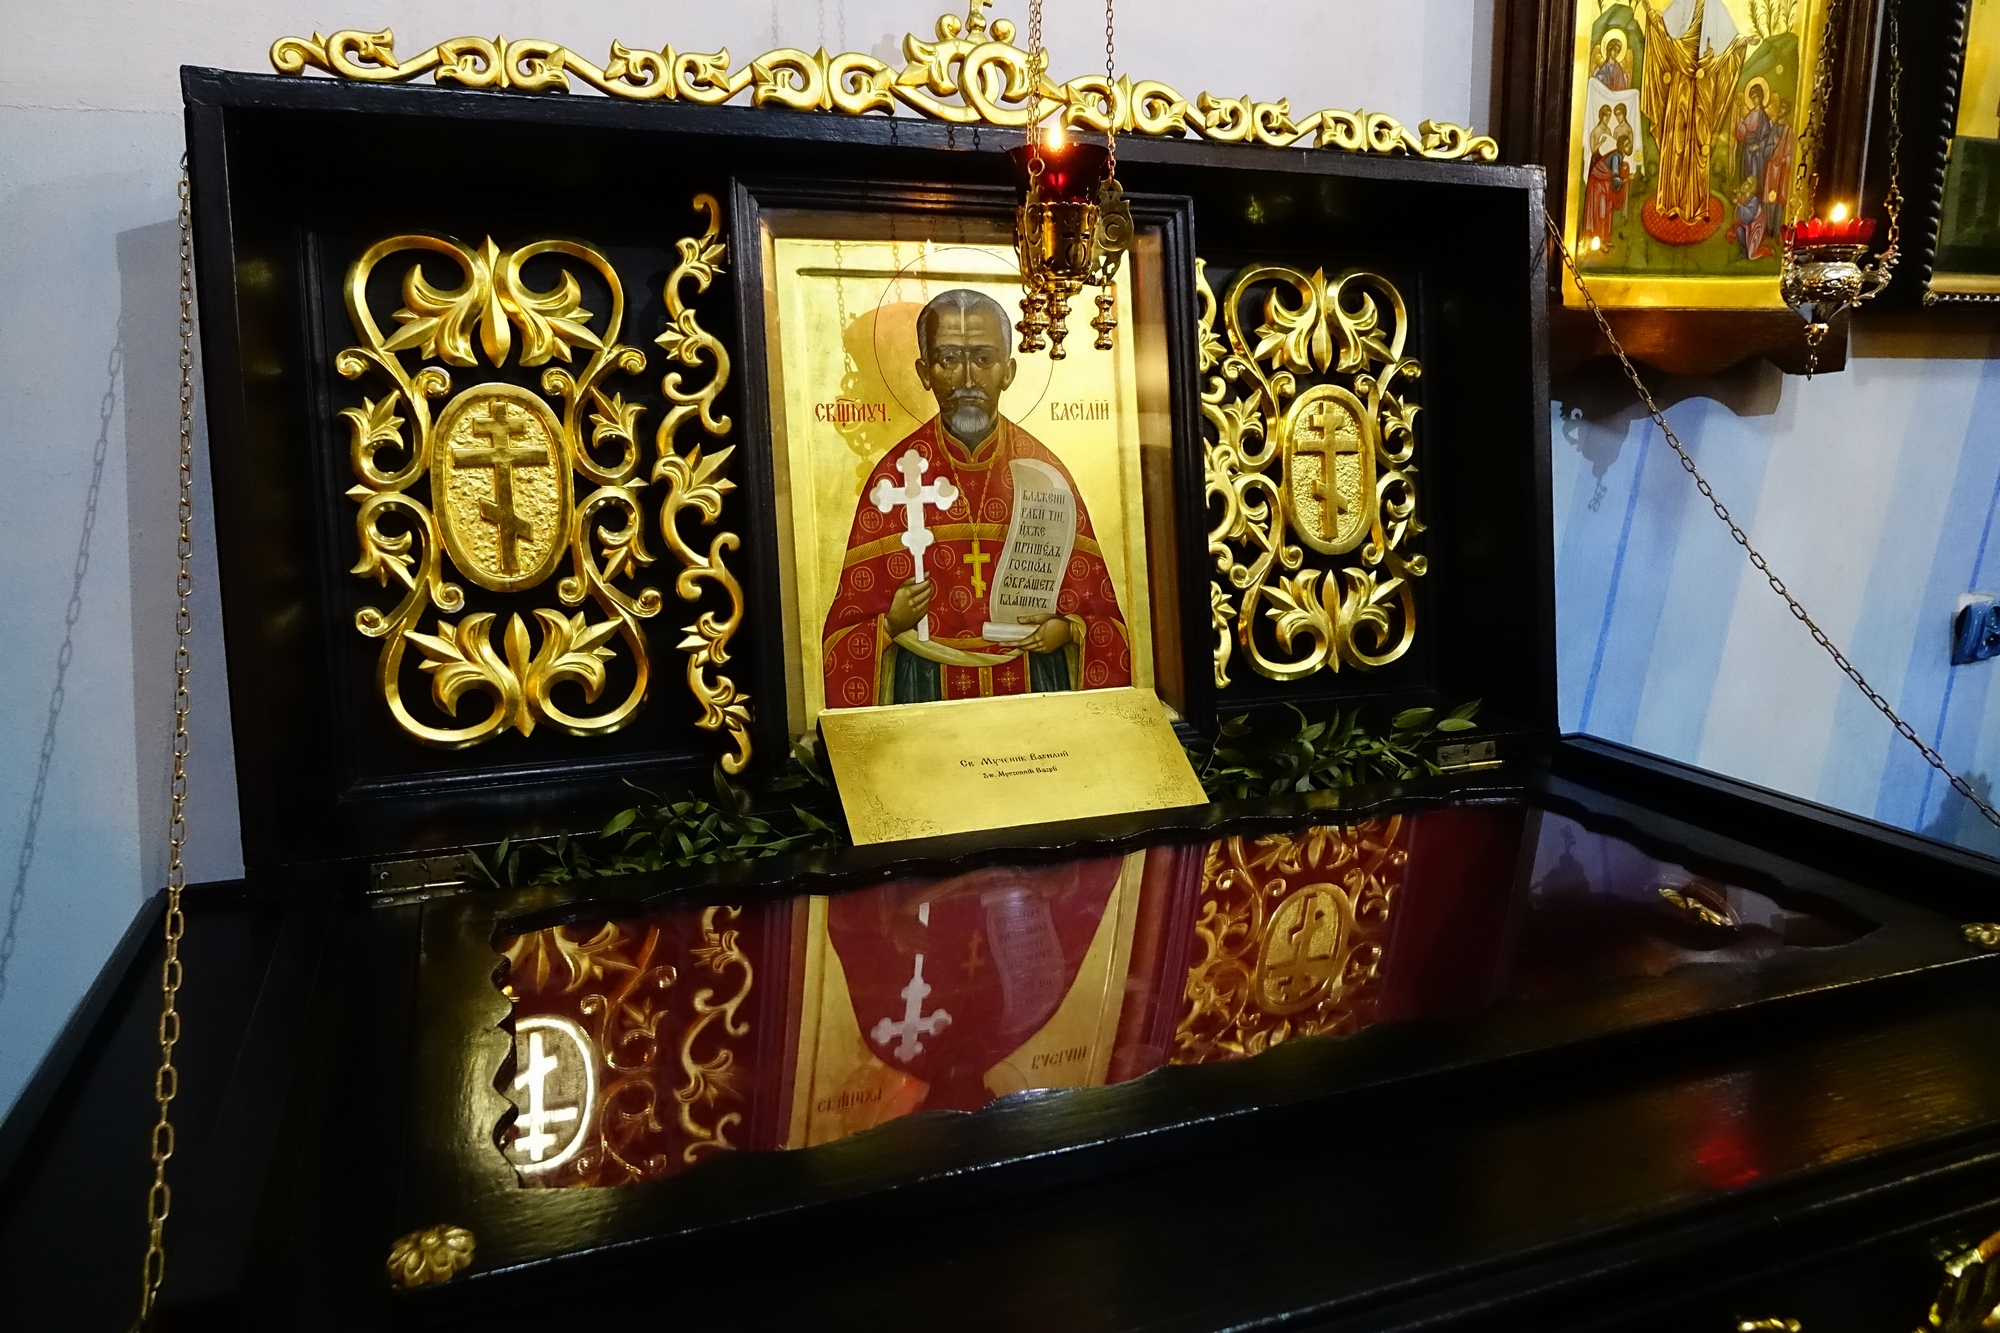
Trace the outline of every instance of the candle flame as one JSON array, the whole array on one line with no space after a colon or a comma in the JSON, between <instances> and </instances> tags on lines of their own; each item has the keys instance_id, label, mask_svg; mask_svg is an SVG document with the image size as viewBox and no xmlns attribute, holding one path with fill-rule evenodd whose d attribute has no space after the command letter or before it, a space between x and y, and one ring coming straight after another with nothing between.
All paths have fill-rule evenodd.
<instances>
[{"instance_id":1,"label":"candle flame","mask_svg":"<svg viewBox=\"0 0 2000 1333\"><path fill-rule=\"evenodd\" d=\"M1835 203L1830 211L1829 220L1835 223L1839 223L1845 221L1848 215L1847 206L1843 203Z\"/></svg>"},{"instance_id":2,"label":"candle flame","mask_svg":"<svg viewBox=\"0 0 2000 1333\"><path fill-rule=\"evenodd\" d=\"M1045 136L1045 146L1054 149L1060 149L1066 144L1065 128L1059 118L1051 124Z\"/></svg>"}]
</instances>

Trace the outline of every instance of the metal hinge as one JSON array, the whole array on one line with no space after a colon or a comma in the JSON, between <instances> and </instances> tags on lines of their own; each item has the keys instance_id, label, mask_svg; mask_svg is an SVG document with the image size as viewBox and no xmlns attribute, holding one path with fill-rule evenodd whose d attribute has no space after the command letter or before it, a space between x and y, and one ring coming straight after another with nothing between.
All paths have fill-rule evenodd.
<instances>
[{"instance_id":1,"label":"metal hinge","mask_svg":"<svg viewBox=\"0 0 2000 1333\"><path fill-rule=\"evenodd\" d=\"M1501 766L1497 743L1493 739L1438 746L1437 763L1442 772L1464 772L1494 769Z\"/></svg>"},{"instance_id":2,"label":"metal hinge","mask_svg":"<svg viewBox=\"0 0 2000 1333\"><path fill-rule=\"evenodd\" d=\"M373 863L370 867L367 888L368 893L413 901L455 893L468 887L464 853L447 853Z\"/></svg>"}]
</instances>

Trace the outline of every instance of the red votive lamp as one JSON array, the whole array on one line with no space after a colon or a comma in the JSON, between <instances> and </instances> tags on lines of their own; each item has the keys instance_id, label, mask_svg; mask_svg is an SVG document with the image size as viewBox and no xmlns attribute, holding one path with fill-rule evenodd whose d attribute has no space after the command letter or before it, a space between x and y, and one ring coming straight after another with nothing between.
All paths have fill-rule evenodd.
<instances>
[{"instance_id":1,"label":"red votive lamp","mask_svg":"<svg viewBox=\"0 0 2000 1333\"><path fill-rule=\"evenodd\" d=\"M1796 224L1786 224L1782 229L1784 243L1789 247L1806 247L1828 245L1865 245L1871 242L1875 227L1875 219L1857 216L1850 218L1838 217L1832 220L1815 217Z\"/></svg>"},{"instance_id":2,"label":"red votive lamp","mask_svg":"<svg viewBox=\"0 0 2000 1333\"><path fill-rule=\"evenodd\" d=\"M1053 144L1025 145L1009 150L1008 155L1017 173L1017 187L1025 194L1028 187L1031 159L1038 155L1044 164L1039 186L1044 197L1054 202L1083 203L1094 201L1105 174L1109 153L1105 146L1087 142L1068 141Z\"/></svg>"}]
</instances>

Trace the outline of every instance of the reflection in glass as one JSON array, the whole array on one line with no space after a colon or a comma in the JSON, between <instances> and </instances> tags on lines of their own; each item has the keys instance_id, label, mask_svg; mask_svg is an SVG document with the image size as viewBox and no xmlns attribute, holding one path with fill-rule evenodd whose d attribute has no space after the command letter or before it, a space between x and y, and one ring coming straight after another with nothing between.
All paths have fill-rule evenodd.
<instances>
[{"instance_id":1,"label":"reflection in glass","mask_svg":"<svg viewBox=\"0 0 2000 1333\"><path fill-rule=\"evenodd\" d=\"M671 907L639 919L552 927L501 942L517 1034L512 1121L501 1145L525 1187L605 1186L665 1177L720 1151L798 1149L830 1142L917 1111L971 1111L1010 1093L1116 1084L1166 1065L1235 1062L1290 1040L1346 1034L1383 1022L1465 1015L1502 1002L1559 1000L1618 978L1656 978L1695 964L1750 969L1790 948L1837 946L1857 934L1851 926L1782 905L1769 894L1667 861L1554 813L1501 802L1034 866L986 867L943 879L908 878L832 896L774 898L744 906Z\"/></svg>"}]
</instances>

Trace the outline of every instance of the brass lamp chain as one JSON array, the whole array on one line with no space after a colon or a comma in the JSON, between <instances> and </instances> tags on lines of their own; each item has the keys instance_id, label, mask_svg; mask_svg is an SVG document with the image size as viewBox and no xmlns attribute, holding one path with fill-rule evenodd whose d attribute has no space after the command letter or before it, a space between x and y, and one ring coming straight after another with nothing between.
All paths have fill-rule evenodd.
<instances>
[{"instance_id":1,"label":"brass lamp chain","mask_svg":"<svg viewBox=\"0 0 2000 1333\"><path fill-rule=\"evenodd\" d=\"M172 1202L165 1169L176 1148L170 1109L179 1087L173 1052L182 1032L176 997L184 976L178 948L185 928L181 902L185 876L183 853L187 831L186 820L189 690L193 537L193 266L189 174L184 153L179 180L179 434L178 555L174 713L166 907L164 917L165 954L161 974L161 1012L158 1029L160 1060L153 1087L159 1115L151 1133L152 1183L147 1198L148 1243L143 1266L139 1322L142 1326L153 1311L165 1273L164 1230Z\"/></svg>"},{"instance_id":2,"label":"brass lamp chain","mask_svg":"<svg viewBox=\"0 0 2000 1333\"><path fill-rule=\"evenodd\" d=\"M1819 145L1826 132L1829 111L1831 75L1838 29L1836 25L1844 7L1838 0L1828 6L1822 22L1822 34L1808 112L1808 122L1802 129L1794 186L1794 199L1803 195L1805 215L1813 215L1817 206Z\"/></svg>"},{"instance_id":3,"label":"brass lamp chain","mask_svg":"<svg viewBox=\"0 0 2000 1333\"><path fill-rule=\"evenodd\" d=\"M1042 0L1030 0L1029 9L1028 49L1032 70L1031 81L1038 97L1042 78L1046 73L1049 65L1048 54L1043 44Z\"/></svg>"},{"instance_id":4,"label":"brass lamp chain","mask_svg":"<svg viewBox=\"0 0 2000 1333\"><path fill-rule=\"evenodd\" d=\"M1900 164L1901 134L1899 101L1902 78L1899 6L1893 3L1884 6L1887 31L1888 79L1888 179L1883 203L1887 224L1881 261L1893 266L1898 252L1899 224L1902 195L1900 188ZM1814 212L1817 206L1819 144L1827 132L1834 49L1835 19L1841 9L1837 3L1827 13L1812 95L1810 134L1802 136L1794 190L1796 196L1802 189L1807 214Z\"/></svg>"},{"instance_id":5,"label":"brass lamp chain","mask_svg":"<svg viewBox=\"0 0 2000 1333\"><path fill-rule=\"evenodd\" d=\"M1938 754L1869 682L1810 615L1757 549L1700 472L1692 456L1675 434L1585 283L1557 224L1544 208L1545 225L1573 281L1645 409L1704 498L1772 590L1782 598L1790 612L1867 699L1949 784L1995 826L2000 828L2000 813L1964 779L1952 771Z\"/></svg>"},{"instance_id":6,"label":"brass lamp chain","mask_svg":"<svg viewBox=\"0 0 2000 1333\"><path fill-rule=\"evenodd\" d=\"M1117 123L1116 108L1115 42L1114 0L1105 0L1105 46L1107 89L1107 176L1115 177L1117 164L1116 133Z\"/></svg>"},{"instance_id":7,"label":"brass lamp chain","mask_svg":"<svg viewBox=\"0 0 2000 1333\"><path fill-rule=\"evenodd\" d=\"M1902 69L1899 40L1899 6L1893 2L1886 5L1889 69L1888 109L1889 129L1888 159L1889 177L1884 197L1884 209L1887 221L1885 243L1880 263L1892 266L1898 254L1899 221L1902 198L1900 187L1900 153L1902 138L1899 110Z\"/></svg>"}]
</instances>

